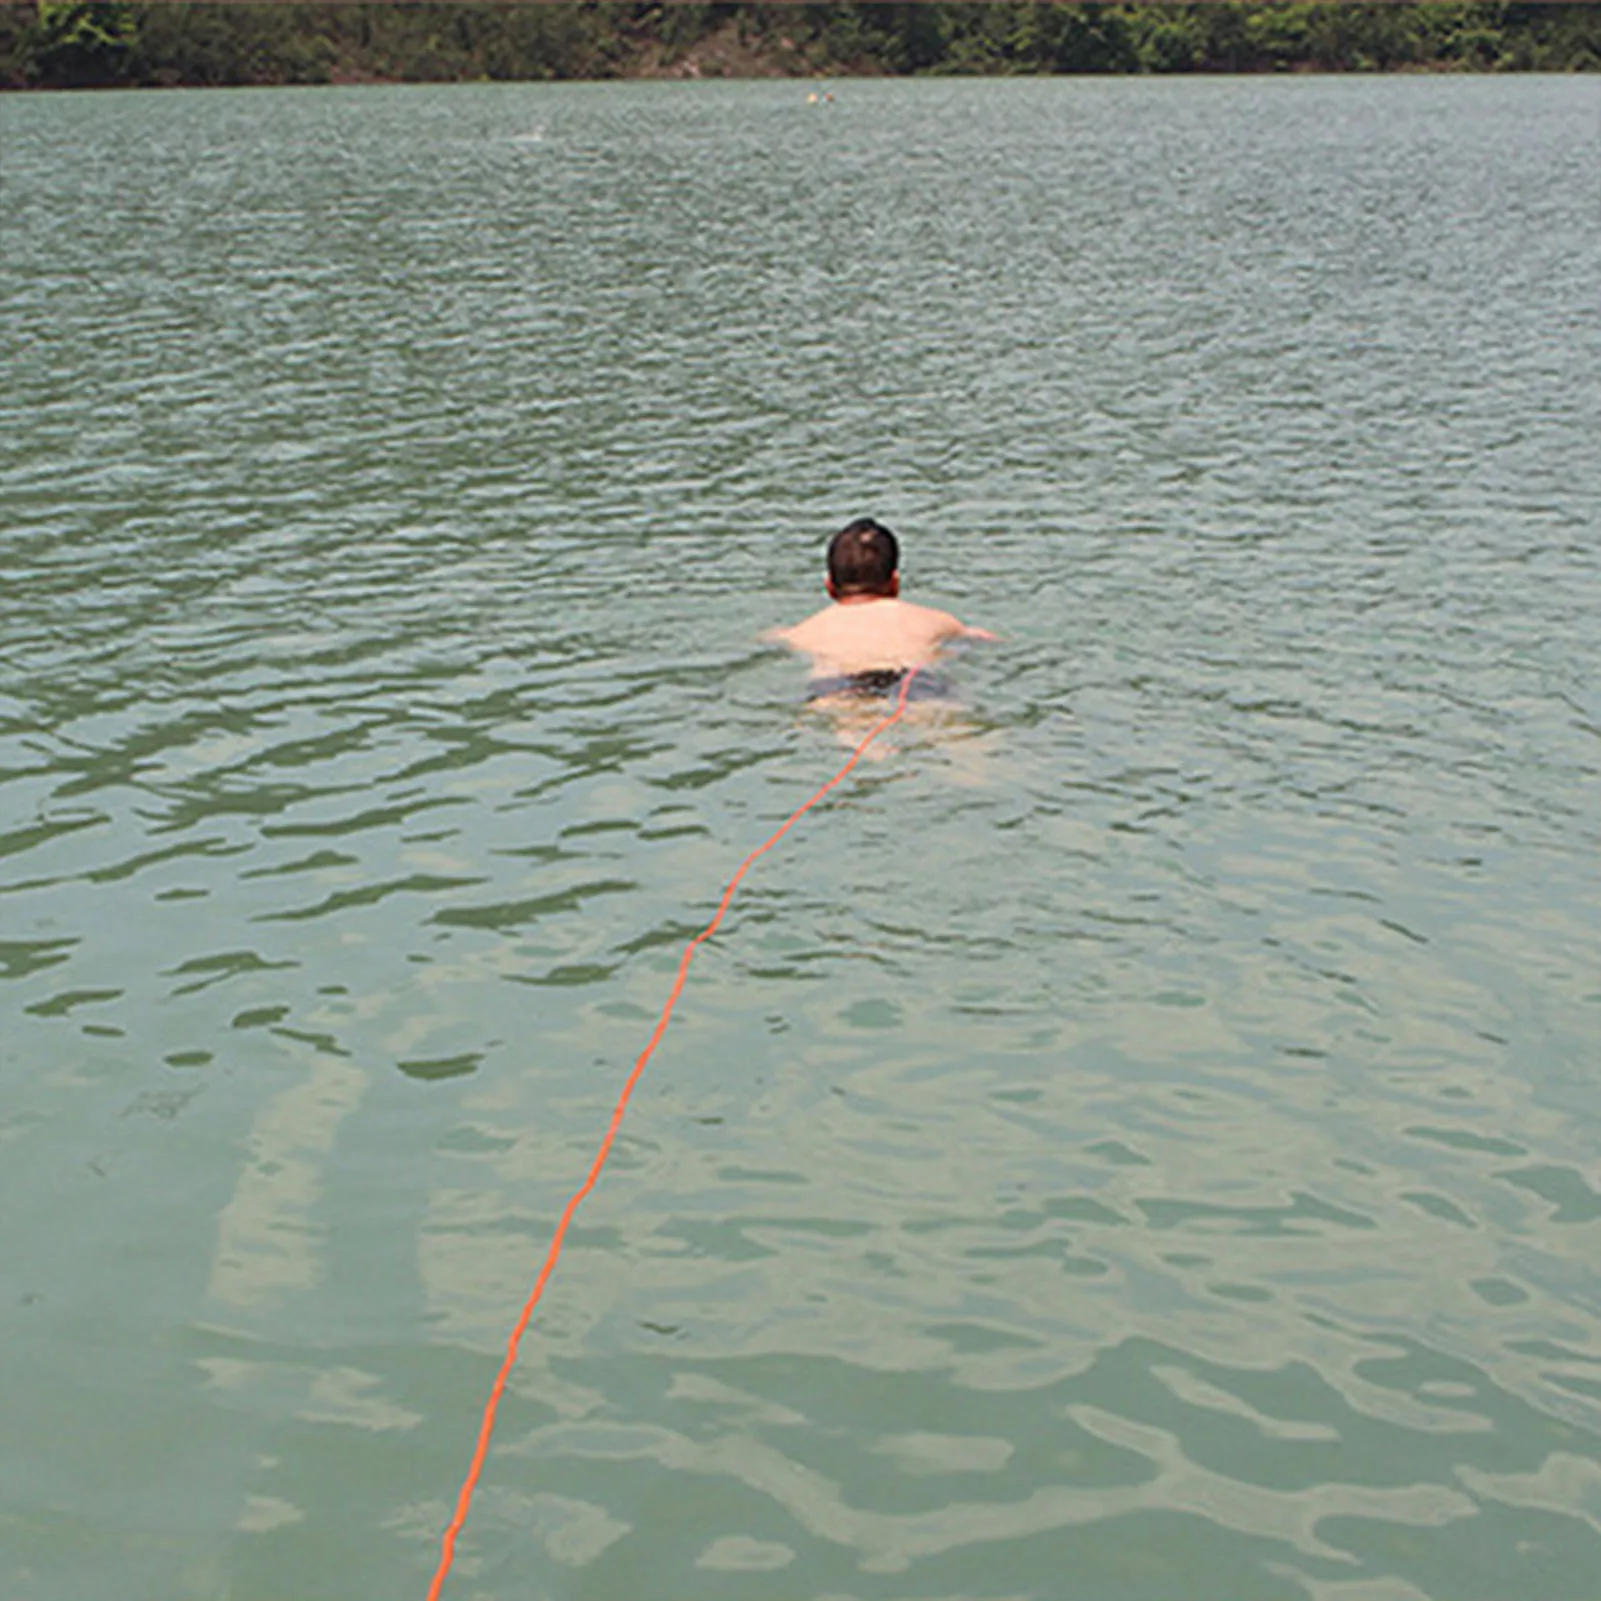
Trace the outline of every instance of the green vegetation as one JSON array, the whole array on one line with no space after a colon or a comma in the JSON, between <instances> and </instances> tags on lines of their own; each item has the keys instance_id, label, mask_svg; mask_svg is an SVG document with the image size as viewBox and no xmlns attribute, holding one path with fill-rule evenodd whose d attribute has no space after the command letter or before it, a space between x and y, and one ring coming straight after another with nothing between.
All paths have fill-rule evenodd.
<instances>
[{"instance_id":1,"label":"green vegetation","mask_svg":"<svg viewBox=\"0 0 1601 1601\"><path fill-rule=\"evenodd\" d=\"M398 4L142 3L138 0L41 0L0 5L0 86L16 88L691 76L959 73L1117 73L1444 70L1594 71L1601 67L1601 5L1388 0L1367 4L1224 0L1200 4L730 4L510 3L506 0Z\"/></svg>"}]
</instances>

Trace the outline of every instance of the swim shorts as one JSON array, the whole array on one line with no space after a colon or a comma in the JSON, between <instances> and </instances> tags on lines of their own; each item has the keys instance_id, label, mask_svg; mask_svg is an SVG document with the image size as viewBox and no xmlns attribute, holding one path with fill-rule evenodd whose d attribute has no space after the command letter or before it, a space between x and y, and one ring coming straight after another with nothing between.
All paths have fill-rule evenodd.
<instances>
[{"instance_id":1,"label":"swim shorts","mask_svg":"<svg viewBox=\"0 0 1601 1601\"><path fill-rule=\"evenodd\" d=\"M883 669L815 678L808 684L807 699L812 701L830 698L866 699L897 697L909 670L903 669ZM952 699L951 685L943 676L925 669L915 671L907 697L908 702Z\"/></svg>"}]
</instances>

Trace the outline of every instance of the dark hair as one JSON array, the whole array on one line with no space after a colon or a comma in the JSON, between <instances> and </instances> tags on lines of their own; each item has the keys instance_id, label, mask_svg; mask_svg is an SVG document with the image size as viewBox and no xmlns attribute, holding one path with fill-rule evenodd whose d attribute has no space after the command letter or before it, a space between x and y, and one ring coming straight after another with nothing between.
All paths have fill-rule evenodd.
<instances>
[{"instance_id":1,"label":"dark hair","mask_svg":"<svg viewBox=\"0 0 1601 1601\"><path fill-rule=\"evenodd\" d=\"M834 536L828 547L827 560L828 577L836 594L888 595L898 567L899 552L897 539L890 530L871 518L861 518L852 522Z\"/></svg>"}]
</instances>

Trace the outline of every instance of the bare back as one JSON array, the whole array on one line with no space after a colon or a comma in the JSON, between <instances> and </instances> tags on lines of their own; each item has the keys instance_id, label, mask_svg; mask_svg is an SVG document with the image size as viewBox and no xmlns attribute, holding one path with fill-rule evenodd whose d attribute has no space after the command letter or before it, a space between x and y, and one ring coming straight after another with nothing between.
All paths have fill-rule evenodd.
<instances>
[{"instance_id":1,"label":"bare back","mask_svg":"<svg viewBox=\"0 0 1601 1601\"><path fill-rule=\"evenodd\" d=\"M993 638L986 631L966 626L951 614L895 598L885 597L837 602L791 628L776 630L766 636L810 657L814 675L847 675L928 667L937 660L945 642L958 638Z\"/></svg>"}]
</instances>

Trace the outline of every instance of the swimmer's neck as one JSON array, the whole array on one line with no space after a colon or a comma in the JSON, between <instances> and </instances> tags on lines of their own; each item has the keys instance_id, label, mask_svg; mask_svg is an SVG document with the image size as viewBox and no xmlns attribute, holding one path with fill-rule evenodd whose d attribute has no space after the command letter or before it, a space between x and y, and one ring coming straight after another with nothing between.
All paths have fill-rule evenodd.
<instances>
[{"instance_id":1,"label":"swimmer's neck","mask_svg":"<svg viewBox=\"0 0 1601 1601\"><path fill-rule=\"evenodd\" d=\"M841 593L831 578L827 582L826 587L831 599L838 605L858 605L899 598L900 588L899 573L892 575L886 589L876 592L852 589Z\"/></svg>"}]
</instances>

